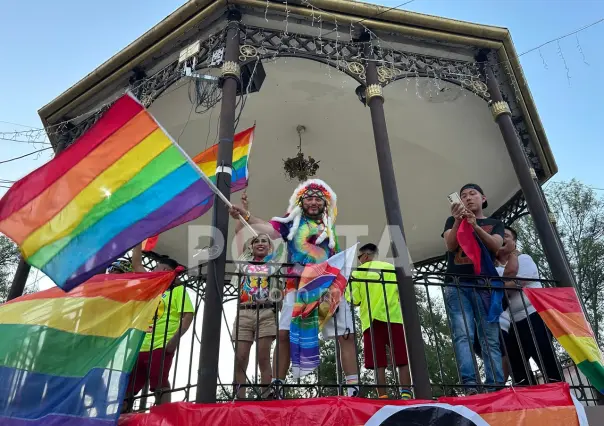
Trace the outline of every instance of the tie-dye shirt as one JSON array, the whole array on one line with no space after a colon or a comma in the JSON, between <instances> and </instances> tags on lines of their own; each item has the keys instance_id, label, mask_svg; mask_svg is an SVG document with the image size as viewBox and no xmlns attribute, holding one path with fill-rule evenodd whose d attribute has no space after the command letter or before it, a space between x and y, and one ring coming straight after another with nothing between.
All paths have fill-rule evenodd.
<instances>
[{"instance_id":1,"label":"tie-dye shirt","mask_svg":"<svg viewBox=\"0 0 604 426\"><path fill-rule=\"evenodd\" d=\"M320 263L339 252L339 248L337 237L334 232L336 246L333 250L329 248L329 238L326 238L321 244L317 245L316 240L323 231L323 226L322 222L312 220L302 216L298 230L290 242L287 237L294 222L282 223L274 221L270 221L271 225L282 237L287 244L287 263L298 264L288 269L287 275L300 275L304 265ZM298 279L295 278L287 278L286 292L297 289Z\"/></svg>"}]
</instances>

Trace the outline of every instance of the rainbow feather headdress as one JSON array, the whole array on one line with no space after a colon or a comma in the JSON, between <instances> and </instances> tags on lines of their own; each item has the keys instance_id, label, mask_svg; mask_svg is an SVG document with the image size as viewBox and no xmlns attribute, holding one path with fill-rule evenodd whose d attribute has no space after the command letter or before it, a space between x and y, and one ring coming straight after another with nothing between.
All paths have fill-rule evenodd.
<instances>
[{"instance_id":1,"label":"rainbow feather headdress","mask_svg":"<svg viewBox=\"0 0 604 426\"><path fill-rule=\"evenodd\" d=\"M323 214L323 221L325 228L316 241L317 245L322 243L327 238L329 238L329 248L335 249L335 237L333 229L337 214L337 197L334 191L323 181L319 179L309 179L299 185L293 193L290 199L286 217L275 217L271 219L277 222L284 223L294 222L288 235L287 239L291 241L298 229L303 212L302 207L302 200L308 192L316 192L320 193L325 201L325 208Z\"/></svg>"}]
</instances>

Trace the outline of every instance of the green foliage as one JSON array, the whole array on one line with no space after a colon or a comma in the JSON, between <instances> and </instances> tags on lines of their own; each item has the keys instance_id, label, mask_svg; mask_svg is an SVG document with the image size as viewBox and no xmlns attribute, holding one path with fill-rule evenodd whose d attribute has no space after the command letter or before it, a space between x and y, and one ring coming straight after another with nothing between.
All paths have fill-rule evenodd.
<instances>
[{"instance_id":1,"label":"green foliage","mask_svg":"<svg viewBox=\"0 0 604 426\"><path fill-rule=\"evenodd\" d=\"M561 182L548 185L544 190L551 212L556 216L556 225L564 248L576 278L579 294L584 304L588 318L591 323L599 345L603 348L602 324L604 317L604 295L602 291L604 287L604 198L585 184L573 179L569 182ZM543 279L553 279L531 217L526 216L512 226L518 231L518 243L522 252L530 255L537 264Z\"/></svg>"},{"instance_id":2,"label":"green foliage","mask_svg":"<svg viewBox=\"0 0 604 426\"><path fill-rule=\"evenodd\" d=\"M6 301L12 282L12 278L19 260L19 254L17 246L9 239L3 235L0 235L0 303Z\"/></svg>"},{"instance_id":3,"label":"green foliage","mask_svg":"<svg viewBox=\"0 0 604 426\"><path fill-rule=\"evenodd\" d=\"M457 384L459 380L452 341L442 293L438 285L428 285L423 288L416 286L416 296L424 341L424 346L430 379L433 386L433 397L457 395L450 386ZM447 384L449 387L442 386Z\"/></svg>"}]
</instances>

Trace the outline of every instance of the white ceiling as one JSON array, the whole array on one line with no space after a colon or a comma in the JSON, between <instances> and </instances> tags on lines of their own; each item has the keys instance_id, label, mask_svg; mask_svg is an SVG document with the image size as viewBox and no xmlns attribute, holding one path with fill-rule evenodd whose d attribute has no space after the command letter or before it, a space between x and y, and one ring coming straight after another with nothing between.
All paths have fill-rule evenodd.
<instances>
[{"instance_id":1,"label":"white ceiling","mask_svg":"<svg viewBox=\"0 0 604 426\"><path fill-rule=\"evenodd\" d=\"M302 143L303 151L321 162L317 177L326 181L337 192L339 213L336 225L366 225L368 234L360 238L361 242L382 242L383 252L387 247L387 240L382 238L386 221L369 108L365 108L358 100L354 91L358 84L346 75L317 62L295 57L264 63L266 78L260 92L249 95L237 131L257 125L250 163L250 184L248 191L251 213L266 219L284 213L290 196L297 183L285 179L282 160L297 153L298 136L295 127L300 124L306 127ZM414 262L442 254L445 250L440 235L449 210L446 196L468 182L476 182L484 188L490 204L488 213L503 205L519 188L503 140L484 100L451 84L440 82L437 87L432 79L414 78L393 83L384 88L386 117L407 241ZM205 114L191 113L186 83L180 89L170 88L149 108L158 120L192 157L216 141L220 105ZM186 265L190 248L207 246L209 239L188 241L187 224L161 234L156 251L173 257ZM212 214L208 213L191 224L210 225ZM342 247L355 243L342 239ZM231 220L231 237L235 225ZM239 202L239 193L232 200Z\"/></svg>"}]
</instances>

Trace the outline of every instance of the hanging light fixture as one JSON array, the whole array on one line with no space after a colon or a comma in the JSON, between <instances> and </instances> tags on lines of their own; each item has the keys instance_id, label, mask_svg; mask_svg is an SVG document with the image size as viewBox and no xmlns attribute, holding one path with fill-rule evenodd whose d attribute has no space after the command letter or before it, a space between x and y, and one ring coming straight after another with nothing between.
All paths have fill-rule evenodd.
<instances>
[{"instance_id":1,"label":"hanging light fixture","mask_svg":"<svg viewBox=\"0 0 604 426\"><path fill-rule=\"evenodd\" d=\"M306 129L304 125L298 125L296 128L299 138L298 153L295 157L291 157L283 160L285 173L287 177L291 180L295 179L301 182L306 180L314 176L319 168L319 162L310 156L305 156L302 150L302 133L304 133Z\"/></svg>"}]
</instances>

